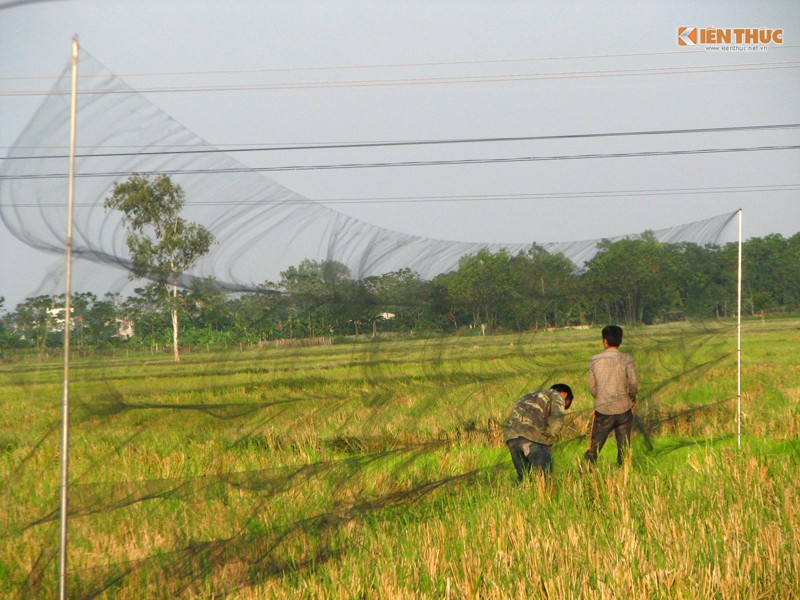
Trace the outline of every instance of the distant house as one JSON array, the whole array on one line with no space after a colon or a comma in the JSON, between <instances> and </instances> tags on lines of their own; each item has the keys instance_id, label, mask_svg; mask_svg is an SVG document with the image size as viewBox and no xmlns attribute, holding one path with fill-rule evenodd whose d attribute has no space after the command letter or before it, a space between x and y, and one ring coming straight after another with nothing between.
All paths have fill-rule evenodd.
<instances>
[{"instance_id":1,"label":"distant house","mask_svg":"<svg viewBox=\"0 0 800 600\"><path fill-rule=\"evenodd\" d=\"M58 308L51 308L47 309L47 317L50 329L53 331L64 331L65 327L65 307L60 307ZM71 306L70 310L70 314L74 313L74 309Z\"/></svg>"},{"instance_id":2,"label":"distant house","mask_svg":"<svg viewBox=\"0 0 800 600\"><path fill-rule=\"evenodd\" d=\"M114 336L123 339L130 339L134 334L134 322L131 320L118 317L113 320L116 327Z\"/></svg>"}]
</instances>

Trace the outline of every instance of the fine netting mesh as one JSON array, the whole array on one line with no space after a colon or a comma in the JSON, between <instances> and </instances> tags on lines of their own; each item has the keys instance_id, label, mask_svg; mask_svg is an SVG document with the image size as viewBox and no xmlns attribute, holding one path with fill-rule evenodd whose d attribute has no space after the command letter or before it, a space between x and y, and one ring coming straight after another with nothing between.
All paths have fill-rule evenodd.
<instances>
[{"instance_id":1,"label":"fine netting mesh","mask_svg":"<svg viewBox=\"0 0 800 600\"><path fill-rule=\"evenodd\" d=\"M376 528L392 538L431 519L429 502L458 514L458 499L512 485L513 471L501 437L501 424L515 397L559 379L581 390L586 376L587 348L597 347L597 329L588 332L550 333L463 339L455 345L446 339L328 350L322 356L299 349L293 352L185 358L182 367L157 359L142 372L141 362L118 356L79 362L73 368L71 433L70 534L70 597L89 598L103 594L157 597L185 593L223 595L276 578L297 576L358 551L366 529ZM732 436L733 384L719 380L732 369L731 327L692 327L674 333L631 331L625 348L635 355L642 387L636 414L633 461L653 460L684 445L721 443ZM34 597L52 589L58 550L57 458L59 450L58 370L32 366L14 371L35 416L29 430L7 442L8 469L3 481L3 537L27 549L18 559L26 566L25 591ZM586 393L578 390L577 405L569 413L562 438L553 450L557 477L571 476L587 441L592 408ZM697 380L706 380L712 401L692 402ZM600 460L613 461L613 441ZM669 443L658 443L659 436L672 433Z\"/></svg>"},{"instance_id":2,"label":"fine netting mesh","mask_svg":"<svg viewBox=\"0 0 800 600\"><path fill-rule=\"evenodd\" d=\"M256 353L234 350L222 356L188 355L179 367L154 355L147 367L121 353L85 358L72 368L70 527L70 597L199 595L217 597L273 578L309 571L354 551L367 524L396 533L427 518L422 499L442 503L467 486L505 485L511 478L511 464L502 442L500 425L516 397L561 379L581 393L555 452L557 468L569 472L569 460L585 443L592 408L584 390L588 357L599 350L599 328L509 335L417 340ZM408 268L426 279L457 268L460 258L483 249L525 252L531 244L485 244L427 239L370 225L298 195L205 143L83 52L78 119L82 156L78 159L74 223L75 289L122 289L131 267L119 214L103 210L103 201L115 183L134 173L171 173L189 197L184 216L209 228L218 242L182 282L188 288L193 278L210 278L224 292L258 293L264 281L304 259L339 261L357 278ZM731 433L731 401L734 392L732 326L723 322L711 325L684 323L679 330L635 328L626 334L624 349L635 355L642 387L636 420L636 456L667 452L682 442L662 447L653 442L664 431L721 440ZM30 426L7 435L1 535L25 548L19 559L28 595L52 593L58 546L57 456L60 442L60 367L35 365L15 368L9 382L30 408ZM34 149L61 145L69 136L69 73L65 73L3 162L0 184L0 209L6 228L32 248L63 255L67 158L36 158ZM667 243L720 244L734 215L730 214L652 232L656 240ZM598 240L544 244L546 251L564 254L579 269L598 252ZM708 401L693 400L697 381L705 380ZM140 148L136 156L113 148ZM189 149L211 152L172 154Z\"/></svg>"},{"instance_id":3,"label":"fine netting mesh","mask_svg":"<svg viewBox=\"0 0 800 600\"><path fill-rule=\"evenodd\" d=\"M81 57L78 114L80 150L76 165L73 254L78 261L91 261L91 266L76 266L74 289L111 288L110 279L122 288L130 267L120 212L104 210L103 202L115 185L135 173L166 173L185 190L188 201L182 216L209 228L218 242L183 279L188 288L192 279L213 277L222 290L252 291L302 259L333 260L345 264L355 279L410 268L426 279L457 268L460 258L485 248L493 252L506 248L512 255L531 249L532 243L479 243L431 239L392 231L352 218L292 191L216 149L174 120L84 52ZM71 69L67 69L4 160L0 174L0 214L8 230L29 246L62 256L65 244L68 159L53 150L69 139ZM726 214L692 223L651 230L658 242L718 243L733 214ZM598 239L539 243L548 252L562 254L580 268L596 254Z\"/></svg>"}]
</instances>

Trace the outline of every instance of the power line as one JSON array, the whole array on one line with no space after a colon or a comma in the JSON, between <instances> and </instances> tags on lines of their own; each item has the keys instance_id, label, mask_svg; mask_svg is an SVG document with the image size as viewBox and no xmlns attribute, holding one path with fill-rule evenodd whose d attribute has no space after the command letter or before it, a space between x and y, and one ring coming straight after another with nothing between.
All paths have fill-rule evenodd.
<instances>
[{"instance_id":1,"label":"power line","mask_svg":"<svg viewBox=\"0 0 800 600\"><path fill-rule=\"evenodd\" d=\"M656 135L679 135L705 133L716 133L746 131L761 131L800 128L800 124L736 126L728 127L614 132L579 134L566 134L535 136L515 136L480 138L370 142L330 143L299 145L289 145L228 148L224 150L217 148L182 150L165 150L141 152L128 152L77 154L77 158L96 158L138 156L179 155L281 151L304 150L339 149L418 146L531 141L543 141L616 137L628 137ZM8 156L3 160L48 159L65 159L68 155L35 155L33 156Z\"/></svg>"},{"instance_id":2,"label":"power line","mask_svg":"<svg viewBox=\"0 0 800 600\"><path fill-rule=\"evenodd\" d=\"M254 172L272 172L348 169L464 165L571 160L692 155L788 150L800 150L800 145L745 147L733 148L714 148L690 150L652 151L621 153L605 153L555 156L538 156L495 158L369 163L355 163L312 165L300 165L269 167L238 167L209 169L176 169L138 170L133 172L143 175L189 175L212 174L230 174ZM67 177L65 173L46 173L44 174L10 175L0 176L0 180L57 179ZM131 175L132 171L109 171L76 174L76 177L86 178L101 177L123 177Z\"/></svg>"},{"instance_id":3,"label":"power line","mask_svg":"<svg viewBox=\"0 0 800 600\"><path fill-rule=\"evenodd\" d=\"M626 58L701 54L708 55L704 48L683 48L678 50L651 52L637 52L539 57L523 57L500 59L483 59L394 63L377 63L298 67L259 67L240 69L193 70L173 71L142 71L115 74L120 78L143 77L165 77L211 75L236 75L266 73L289 73L322 71L415 68L450 66L474 66L539 62L593 60L615 58ZM25 81L57 79L60 75L9 76L0 77L0 81ZM800 45L790 44L783 44L770 47L771 50L784 50L800 48ZM103 74L83 74L82 79L107 77Z\"/></svg>"},{"instance_id":4,"label":"power line","mask_svg":"<svg viewBox=\"0 0 800 600\"><path fill-rule=\"evenodd\" d=\"M348 80L292 83L238 84L205 85L201 86L167 86L143 88L102 88L81 90L80 95L150 93L184 93L306 89L415 85L434 85L526 81L560 79L686 74L718 72L795 68L800 67L800 61L776 61L772 62L714 65L704 65L684 67L662 67L589 71L462 76ZM20 90L0 93L0 97L13 97L69 94L69 90Z\"/></svg>"},{"instance_id":5,"label":"power line","mask_svg":"<svg viewBox=\"0 0 800 600\"><path fill-rule=\"evenodd\" d=\"M385 162L381 163L355 163L316 165L300 165L269 167L239 167L208 169L168 169L135 171L143 175L157 175L162 174L175 175L230 174L252 172L269 172L371 168L410 167L505 163L612 158L689 155L800 149L800 145L788 145L786 146L773 146L666 151L652 151L628 153L615 153L528 157L519 157L422 161ZM0 179L14 180L21 179L45 179L67 177L62 173L0 176ZM130 175L131 171L111 171L103 172L77 174L78 177L113 177Z\"/></svg>"},{"instance_id":6,"label":"power line","mask_svg":"<svg viewBox=\"0 0 800 600\"><path fill-rule=\"evenodd\" d=\"M280 167L236 167L212 169L165 169L134 171L142 175L197 175L289 171L320 171L336 169L363 169L397 167L436 167L450 165L470 165L569 160L583 160L599 158L625 158L659 156L679 156L699 154L719 154L739 152L764 152L778 150L799 150L800 144L786 146L754 146L738 148L706 148L695 150L675 150L636 152L620 152L597 154L581 154L558 156L523 156L503 158L485 158L394 162L372 163L350 163L326 165L295 165ZM0 175L0 180L33 179L60 179L67 176L63 173L45 173L25 175ZM76 174L76 177L124 177L130 175L132 171L110 171L106 172Z\"/></svg>"},{"instance_id":7,"label":"power line","mask_svg":"<svg viewBox=\"0 0 800 600\"><path fill-rule=\"evenodd\" d=\"M721 187L621 190L577 192L555 192L508 194L483 194L432 196L374 197L370 198L330 198L306 201L327 204L372 204L395 203L448 202L495 202L501 200L526 200L600 198L683 195L770 192L784 192L800 190L800 183L794 184L774 184L751 186L729 186ZM199 205L228 205L224 202L198 202ZM264 204L258 201L246 201L236 204Z\"/></svg>"},{"instance_id":8,"label":"power line","mask_svg":"<svg viewBox=\"0 0 800 600\"><path fill-rule=\"evenodd\" d=\"M728 194L767 192L788 192L800 190L800 182L789 184L770 184L747 186L726 186L691 188L640 189L573 192L558 192L493 194L435 195L411 196L392 196L378 197L310 199L302 197L292 198L288 200L206 201L187 201L186 206L241 206L277 204L288 205L319 204L382 204L405 203L454 202L493 202L508 200L582 199L629 197L639 196L646 197L658 196ZM17 208L54 208L63 207L63 203L10 202L2 206ZM75 203L80 208L93 208L99 206L95 203Z\"/></svg>"},{"instance_id":9,"label":"power line","mask_svg":"<svg viewBox=\"0 0 800 600\"><path fill-rule=\"evenodd\" d=\"M584 55L537 57L523 57L503 59L485 59L396 63L377 63L298 67L260 67L241 69L194 70L174 71L144 71L115 74L120 78L139 77L218 75L234 75L268 73L287 73L322 71L411 68L450 66L470 66L555 61L636 57L648 57L664 55L672 55L707 54L703 48L687 49L658 52L618 53L595 55ZM11 77L0 77L0 81L11 80L50 80L59 78L60 75L40 75ZM86 78L106 77L102 74L89 74L81 77ZM798 46L788 45L781 45L781 48L793 48Z\"/></svg>"}]
</instances>

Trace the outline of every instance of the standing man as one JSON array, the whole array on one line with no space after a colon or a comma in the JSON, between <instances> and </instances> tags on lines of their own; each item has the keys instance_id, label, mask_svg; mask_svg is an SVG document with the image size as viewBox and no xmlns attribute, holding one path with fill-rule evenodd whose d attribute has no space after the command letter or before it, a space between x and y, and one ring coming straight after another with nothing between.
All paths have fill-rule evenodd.
<instances>
[{"instance_id":1,"label":"standing man","mask_svg":"<svg viewBox=\"0 0 800 600\"><path fill-rule=\"evenodd\" d=\"M602 331L602 339L605 352L592 356L589 369L589 391L595 398L595 406L589 447L583 456L590 464L594 464L609 434L613 429L616 439L618 464L622 466L625 453L631 441L633 421L633 407L637 398L638 386L633 358L629 354L619 351L623 336L623 329L616 325L608 325Z\"/></svg>"},{"instance_id":2,"label":"standing man","mask_svg":"<svg viewBox=\"0 0 800 600\"><path fill-rule=\"evenodd\" d=\"M562 427L565 413L572 403L573 395L571 388L567 384L558 383L547 389L541 389L527 394L518 400L503 427L505 440L511 454L512 461L516 470L518 483L535 468L544 473L552 471L551 447L555 441L558 433Z\"/></svg>"}]
</instances>

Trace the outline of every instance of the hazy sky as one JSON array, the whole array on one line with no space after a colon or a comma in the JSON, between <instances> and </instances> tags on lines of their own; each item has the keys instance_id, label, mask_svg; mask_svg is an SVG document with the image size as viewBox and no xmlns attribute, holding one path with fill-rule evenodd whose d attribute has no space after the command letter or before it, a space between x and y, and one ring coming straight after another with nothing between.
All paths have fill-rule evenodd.
<instances>
[{"instance_id":1,"label":"hazy sky","mask_svg":"<svg viewBox=\"0 0 800 600\"><path fill-rule=\"evenodd\" d=\"M800 2L492 2L488 1L310 2L141 0L34 2L0 1L0 157L7 152L44 98L32 92L47 90L69 62L72 36L77 34L82 48L169 114L213 145L225 146L530 137L800 124ZM583 240L669 227L743 208L745 237L800 232L800 150L784 150L668 155L666 151L800 145L800 128L537 140L335 150L300 150L236 156L253 167L601 155L606 157L498 163L278 171L268 175L285 186L347 214L384 227L423 236L466 241L513 242ZM43 275L60 257L33 254L4 228L0 232L0 293L9 309L33 293L58 293L64 285ZM682 26L783 29L783 44L734 50L709 45L678 46L677 29ZM644 152L659 155L634 157L606 156Z\"/></svg>"}]
</instances>

